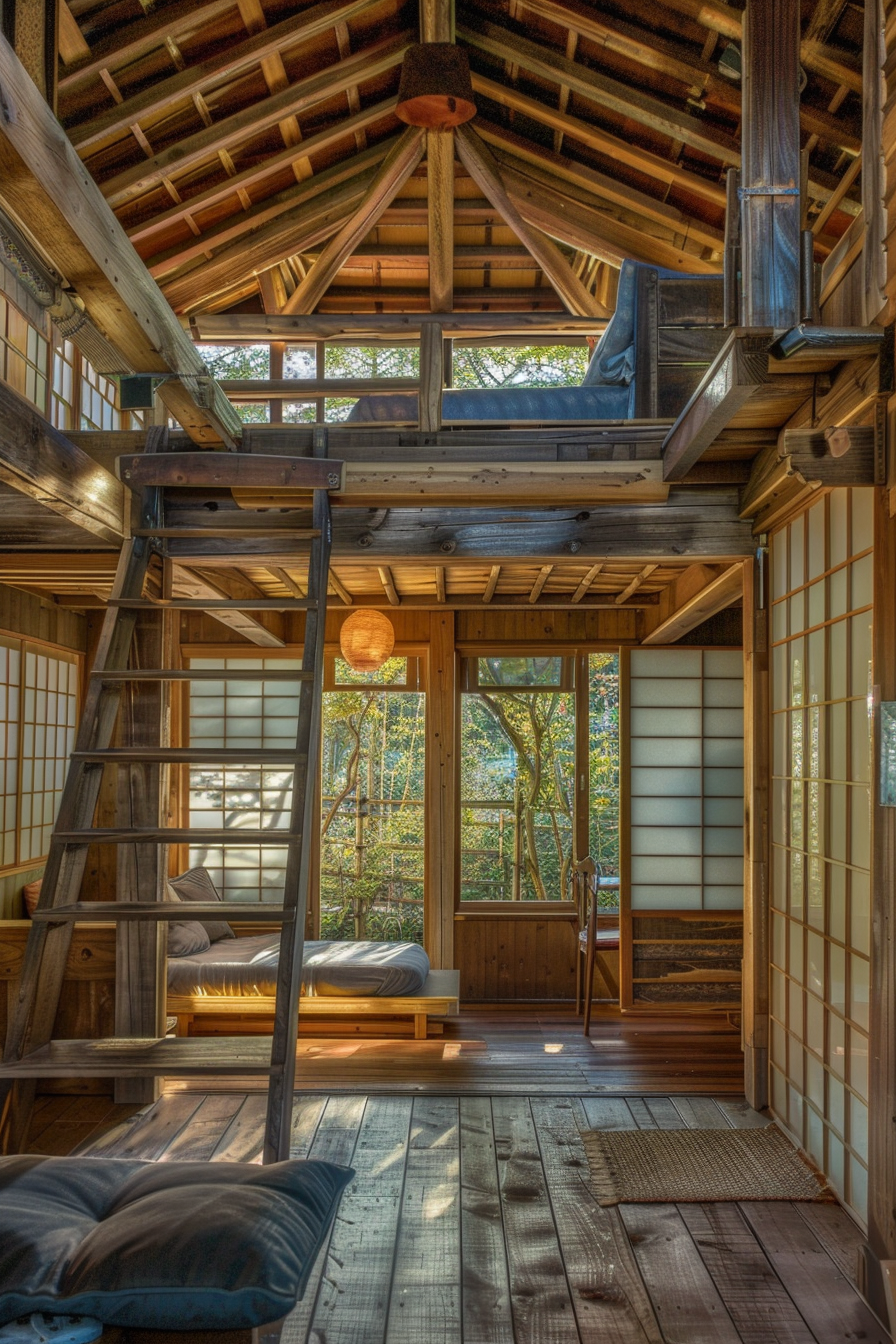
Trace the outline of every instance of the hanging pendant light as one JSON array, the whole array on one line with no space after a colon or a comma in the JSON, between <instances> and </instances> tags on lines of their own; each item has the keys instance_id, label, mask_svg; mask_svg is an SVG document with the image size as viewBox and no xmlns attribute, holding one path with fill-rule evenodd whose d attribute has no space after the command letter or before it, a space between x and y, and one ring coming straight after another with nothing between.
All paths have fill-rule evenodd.
<instances>
[{"instance_id":1,"label":"hanging pendant light","mask_svg":"<svg viewBox=\"0 0 896 1344\"><path fill-rule=\"evenodd\" d=\"M476 113L467 52L451 43L426 43L412 45L405 54L402 66L396 115L407 124L434 130L446 130L470 120Z\"/></svg>"},{"instance_id":2,"label":"hanging pendant light","mask_svg":"<svg viewBox=\"0 0 896 1344\"><path fill-rule=\"evenodd\" d=\"M342 625L340 633L340 650L345 661L353 670L368 672L378 670L392 654L395 641L395 633L392 624L384 614L375 608L362 608L352 613Z\"/></svg>"}]
</instances>

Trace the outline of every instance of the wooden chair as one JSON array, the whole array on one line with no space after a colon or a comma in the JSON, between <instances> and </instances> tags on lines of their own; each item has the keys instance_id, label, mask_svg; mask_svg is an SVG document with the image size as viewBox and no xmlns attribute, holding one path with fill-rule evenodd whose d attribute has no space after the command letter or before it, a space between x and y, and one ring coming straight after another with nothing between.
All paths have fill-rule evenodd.
<instances>
[{"instance_id":1,"label":"wooden chair","mask_svg":"<svg viewBox=\"0 0 896 1344\"><path fill-rule=\"evenodd\" d=\"M599 868L590 856L573 863L572 877L578 917L578 947L576 989L576 1013L584 1012L584 1036L589 1035L593 995L593 983L596 955L598 951L609 951L619 948L618 913L607 912L603 916L597 899L601 890L619 890L619 878L601 876ZM607 998L598 1002L614 1002ZM609 924L610 918L616 922Z\"/></svg>"}]
</instances>

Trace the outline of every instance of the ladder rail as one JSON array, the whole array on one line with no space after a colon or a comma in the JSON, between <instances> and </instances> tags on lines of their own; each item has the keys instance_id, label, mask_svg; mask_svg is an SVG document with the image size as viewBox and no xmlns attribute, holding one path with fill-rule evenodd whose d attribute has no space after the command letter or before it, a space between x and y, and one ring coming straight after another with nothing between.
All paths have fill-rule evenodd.
<instances>
[{"instance_id":1,"label":"ladder rail","mask_svg":"<svg viewBox=\"0 0 896 1344\"><path fill-rule=\"evenodd\" d=\"M293 784L290 829L297 838L289 843L285 878L284 905L295 909L291 928L284 927L280 946L271 1055L272 1070L269 1080L263 1156L264 1163L288 1159L291 1131L302 966L309 892L311 840L316 828L314 776L311 766L319 761L321 723L327 581L332 534L330 504L326 490L314 491L313 523L319 534L311 543L308 578L308 594L316 604L306 612L302 666L304 672L312 671L312 679L301 683L296 738L296 763Z\"/></svg>"}]
</instances>

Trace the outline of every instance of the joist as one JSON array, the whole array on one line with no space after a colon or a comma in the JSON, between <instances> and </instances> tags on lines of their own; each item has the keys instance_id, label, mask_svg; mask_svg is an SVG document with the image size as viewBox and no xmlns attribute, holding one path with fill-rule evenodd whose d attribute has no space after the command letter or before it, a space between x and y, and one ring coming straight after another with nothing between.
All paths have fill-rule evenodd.
<instances>
[{"instance_id":1,"label":"joist","mask_svg":"<svg viewBox=\"0 0 896 1344\"><path fill-rule=\"evenodd\" d=\"M134 488L150 486L184 487L201 486L228 487L238 486L291 488L305 495L316 489L337 490L344 480L344 463L328 459L314 458L294 458L257 454L237 454L226 457L204 453L171 453L162 455L144 454L120 458L119 471L121 478Z\"/></svg>"},{"instance_id":2,"label":"joist","mask_svg":"<svg viewBox=\"0 0 896 1344\"><path fill-rule=\"evenodd\" d=\"M235 341L304 341L350 339L364 343L417 338L423 326L430 322L440 323L445 336L457 339L485 336L548 335L590 335L606 326L606 320L577 316L561 311L548 314L536 312L474 312L387 314L316 314L285 317L279 314L222 314L199 312L190 317L190 327L196 340L211 343Z\"/></svg>"},{"instance_id":3,"label":"joist","mask_svg":"<svg viewBox=\"0 0 896 1344\"><path fill-rule=\"evenodd\" d=\"M127 237L69 143L63 131L5 40L0 38L0 78L6 106L15 109L15 115L0 118L0 206L14 218L26 221L29 234L81 298L89 315L121 354L123 367L133 371L169 375L159 391L167 407L196 442L233 447L242 429L239 417L208 374L201 359L156 286L137 259Z\"/></svg>"}]
</instances>

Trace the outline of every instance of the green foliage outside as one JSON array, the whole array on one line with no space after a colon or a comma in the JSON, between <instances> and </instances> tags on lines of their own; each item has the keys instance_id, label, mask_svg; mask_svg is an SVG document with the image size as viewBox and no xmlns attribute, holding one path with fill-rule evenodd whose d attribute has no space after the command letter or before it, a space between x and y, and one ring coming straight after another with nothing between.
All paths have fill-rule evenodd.
<instances>
[{"instance_id":1,"label":"green foliage outside","mask_svg":"<svg viewBox=\"0 0 896 1344\"><path fill-rule=\"evenodd\" d=\"M322 938L423 941L424 742L425 698L421 692L391 691L360 687L326 692L323 701L323 725L320 905Z\"/></svg>"},{"instance_id":2,"label":"green foliage outside","mask_svg":"<svg viewBox=\"0 0 896 1344\"><path fill-rule=\"evenodd\" d=\"M537 345L529 347L455 347L453 365L454 386L458 388L488 388L574 386L581 384L590 356L587 346Z\"/></svg>"}]
</instances>

